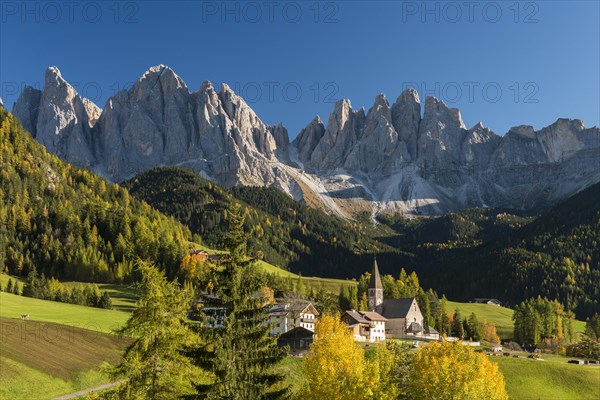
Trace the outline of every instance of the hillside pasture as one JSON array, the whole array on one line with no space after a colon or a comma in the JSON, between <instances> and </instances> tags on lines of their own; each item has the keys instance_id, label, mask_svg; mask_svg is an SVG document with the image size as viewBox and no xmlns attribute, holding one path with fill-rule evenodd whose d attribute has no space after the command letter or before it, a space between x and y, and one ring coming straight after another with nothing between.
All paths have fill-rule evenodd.
<instances>
[{"instance_id":1,"label":"hillside pasture","mask_svg":"<svg viewBox=\"0 0 600 400\"><path fill-rule=\"evenodd\" d=\"M99 371L103 363L113 364L119 361L122 353L130 339L104 333L51 322L15 319L1 317L0 322L0 339L2 343L0 354L0 399L48 399L109 382L109 378Z\"/></svg>"},{"instance_id":2,"label":"hillside pasture","mask_svg":"<svg viewBox=\"0 0 600 400\"><path fill-rule=\"evenodd\" d=\"M130 314L122 311L102 309L51 301L37 299L0 292L0 317L5 318L20 319L21 314L29 314L29 322L34 321L53 322L75 327L88 329L105 333L109 333L123 325Z\"/></svg>"},{"instance_id":3,"label":"hillside pasture","mask_svg":"<svg viewBox=\"0 0 600 400\"><path fill-rule=\"evenodd\" d=\"M541 355L545 361L538 361L530 359L501 357L490 357L490 361L497 363L505 378L507 391L510 399L527 400L594 400L600 399L600 367L596 366L575 365L566 363L569 358L545 355Z\"/></svg>"}]
</instances>

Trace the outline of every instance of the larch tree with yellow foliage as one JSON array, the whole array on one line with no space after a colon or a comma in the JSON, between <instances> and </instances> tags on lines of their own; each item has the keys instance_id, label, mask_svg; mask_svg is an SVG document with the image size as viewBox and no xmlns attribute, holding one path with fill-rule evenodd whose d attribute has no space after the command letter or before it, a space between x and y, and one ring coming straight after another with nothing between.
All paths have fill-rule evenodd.
<instances>
[{"instance_id":1,"label":"larch tree with yellow foliage","mask_svg":"<svg viewBox=\"0 0 600 400\"><path fill-rule=\"evenodd\" d=\"M412 399L449 400L471 400L475 399L498 400L507 400L508 396L505 387L504 376L499 372L498 365L490 362L486 355L475 352L472 348L456 343L445 342L441 343L433 342L428 346L420 349L413 358L410 380L410 391Z\"/></svg>"},{"instance_id":2,"label":"larch tree with yellow foliage","mask_svg":"<svg viewBox=\"0 0 600 400\"><path fill-rule=\"evenodd\" d=\"M303 398L314 400L376 399L381 400L395 399L398 392L397 387L385 377L390 375L390 371L392 367L393 357L384 345L379 346L367 361L365 353L354 341L354 337L348 328L337 315L323 315L317 322L315 329L315 340L312 345L310 355L306 357L303 368L308 383L303 393Z\"/></svg>"}]
</instances>

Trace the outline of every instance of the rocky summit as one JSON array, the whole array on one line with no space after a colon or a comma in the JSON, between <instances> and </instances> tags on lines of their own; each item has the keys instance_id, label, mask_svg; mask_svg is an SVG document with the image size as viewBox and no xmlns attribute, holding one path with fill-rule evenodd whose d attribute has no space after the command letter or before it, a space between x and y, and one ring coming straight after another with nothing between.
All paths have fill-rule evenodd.
<instances>
[{"instance_id":1,"label":"rocky summit","mask_svg":"<svg viewBox=\"0 0 600 400\"><path fill-rule=\"evenodd\" d=\"M600 180L600 128L586 128L581 120L561 119L537 132L532 126L517 126L501 137L479 122L468 130L459 111L432 97L425 98L423 114L418 93L412 89L405 90L391 106L384 94L377 95L371 109L354 110L349 100L338 101L325 124L317 115L290 143L287 130L281 125L271 126L263 123L250 107L224 83L217 91L208 80L192 93L181 78L168 66L160 65L147 70L129 90L122 90L109 99L102 109L78 94L54 66L47 69L43 91L26 86L13 108L13 113L30 133L51 152L76 165L90 169L117 183L156 166L169 165L185 166L212 180L225 185L273 185L299 200L346 218L365 211L374 216L380 213L438 214L476 206L531 210L547 208Z\"/></svg>"}]
</instances>

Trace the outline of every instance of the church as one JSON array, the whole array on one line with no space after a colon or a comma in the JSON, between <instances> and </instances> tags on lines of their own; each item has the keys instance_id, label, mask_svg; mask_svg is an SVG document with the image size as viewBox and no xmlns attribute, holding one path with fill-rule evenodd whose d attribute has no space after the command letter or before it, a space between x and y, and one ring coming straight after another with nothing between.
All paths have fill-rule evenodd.
<instances>
[{"instance_id":1,"label":"church","mask_svg":"<svg viewBox=\"0 0 600 400\"><path fill-rule=\"evenodd\" d=\"M439 334L432 328L428 326L424 328L423 317L418 304L415 298L384 299L383 288L377 262L378 261L374 260L373 269L370 280L368 291L368 305L369 311L374 311L386 318L386 336L389 338L410 338L435 339L439 338Z\"/></svg>"}]
</instances>

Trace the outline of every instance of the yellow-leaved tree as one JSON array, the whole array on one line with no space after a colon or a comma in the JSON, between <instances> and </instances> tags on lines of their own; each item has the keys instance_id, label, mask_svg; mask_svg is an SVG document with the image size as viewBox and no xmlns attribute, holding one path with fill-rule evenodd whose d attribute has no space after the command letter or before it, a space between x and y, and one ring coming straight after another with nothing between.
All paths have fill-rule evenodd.
<instances>
[{"instance_id":1,"label":"yellow-leaved tree","mask_svg":"<svg viewBox=\"0 0 600 400\"><path fill-rule=\"evenodd\" d=\"M315 340L312 345L310 355L306 357L303 367L308 384L302 392L302 398L314 400L346 400L367 399L390 400L396 398L398 391L397 387L387 378L392 367L393 357L384 345L379 345L368 359L365 358L365 351L354 342L354 338L347 325L340 320L339 315L324 315L317 322L315 328Z\"/></svg>"},{"instance_id":2,"label":"yellow-leaved tree","mask_svg":"<svg viewBox=\"0 0 600 400\"><path fill-rule=\"evenodd\" d=\"M482 325L483 329L483 339L491 343L498 344L500 343L500 339L497 333L497 330L495 325L493 322L489 322L484 320Z\"/></svg>"},{"instance_id":3,"label":"yellow-leaved tree","mask_svg":"<svg viewBox=\"0 0 600 400\"><path fill-rule=\"evenodd\" d=\"M421 348L413 358L410 380L410 387L411 397L417 399L444 400L470 400L475 399L498 400L507 400L508 396L506 392L504 378L498 369L498 365L493 363L483 354L475 352L472 348L456 343L445 342L441 343L433 342L429 346Z\"/></svg>"}]
</instances>

